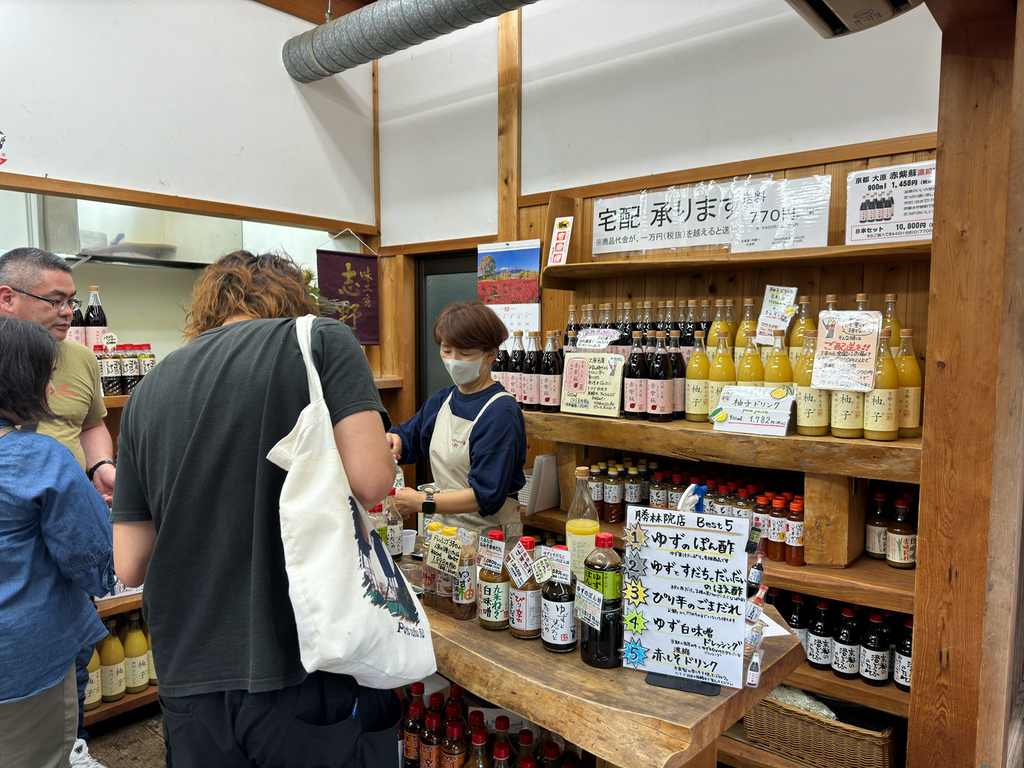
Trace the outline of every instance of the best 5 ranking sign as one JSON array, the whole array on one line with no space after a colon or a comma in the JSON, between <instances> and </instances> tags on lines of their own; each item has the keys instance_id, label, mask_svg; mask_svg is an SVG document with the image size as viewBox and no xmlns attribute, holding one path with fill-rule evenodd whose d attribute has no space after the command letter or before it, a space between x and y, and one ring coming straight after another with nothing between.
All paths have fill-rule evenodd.
<instances>
[{"instance_id":1,"label":"best 5 ranking sign","mask_svg":"<svg viewBox=\"0 0 1024 768\"><path fill-rule=\"evenodd\" d=\"M745 550L749 522L744 519L635 506L628 507L625 533L626 557L624 568L623 608L625 636L623 664L637 669L737 688L743 687L744 606L746 601Z\"/></svg>"}]
</instances>

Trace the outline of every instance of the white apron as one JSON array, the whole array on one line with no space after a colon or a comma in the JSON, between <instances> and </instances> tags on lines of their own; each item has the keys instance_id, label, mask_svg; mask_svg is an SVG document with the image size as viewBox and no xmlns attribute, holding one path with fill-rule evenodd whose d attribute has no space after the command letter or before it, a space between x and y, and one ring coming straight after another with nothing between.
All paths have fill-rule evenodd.
<instances>
[{"instance_id":1,"label":"white apron","mask_svg":"<svg viewBox=\"0 0 1024 768\"><path fill-rule=\"evenodd\" d=\"M469 489L470 456L469 441L473 427L489 406L501 397L513 397L510 393L503 391L496 394L486 403L473 421L454 416L449 406L454 389L438 412L429 448L429 460L434 479L433 484L443 492ZM478 512L452 515L435 514L432 519L446 526L457 526L484 538L489 530L504 530L507 541L509 535L518 536L521 531L521 520L517 498L508 497L496 515L484 516Z\"/></svg>"}]
</instances>

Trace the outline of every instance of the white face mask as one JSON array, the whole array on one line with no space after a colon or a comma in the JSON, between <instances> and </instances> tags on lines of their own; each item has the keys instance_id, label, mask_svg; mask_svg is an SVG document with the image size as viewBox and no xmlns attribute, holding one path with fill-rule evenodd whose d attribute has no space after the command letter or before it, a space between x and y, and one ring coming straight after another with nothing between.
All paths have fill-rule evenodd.
<instances>
[{"instance_id":1,"label":"white face mask","mask_svg":"<svg viewBox=\"0 0 1024 768\"><path fill-rule=\"evenodd\" d=\"M483 374L481 363L484 358L482 354L481 357L471 360L459 360L444 358L442 360L454 383L459 386L466 386L476 381Z\"/></svg>"}]
</instances>

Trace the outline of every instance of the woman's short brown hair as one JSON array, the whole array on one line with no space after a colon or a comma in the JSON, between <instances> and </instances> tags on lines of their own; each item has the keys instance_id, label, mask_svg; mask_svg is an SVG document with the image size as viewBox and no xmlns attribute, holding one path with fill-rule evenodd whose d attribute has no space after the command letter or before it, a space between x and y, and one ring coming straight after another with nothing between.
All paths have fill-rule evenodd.
<instances>
[{"instance_id":1,"label":"woman's short brown hair","mask_svg":"<svg viewBox=\"0 0 1024 768\"><path fill-rule=\"evenodd\" d=\"M253 319L299 317L307 314L320 315L316 302L307 290L301 269L289 257L272 254L255 255L241 249L223 257L206 268L200 281L193 291L192 302L187 312L184 333L186 343L205 331L219 326L231 316L242 315Z\"/></svg>"},{"instance_id":2,"label":"woman's short brown hair","mask_svg":"<svg viewBox=\"0 0 1024 768\"><path fill-rule=\"evenodd\" d=\"M433 332L434 339L437 344L445 343L458 349L490 351L498 348L508 337L508 331L503 322L491 308L479 301L452 302L444 308L435 321Z\"/></svg>"}]
</instances>

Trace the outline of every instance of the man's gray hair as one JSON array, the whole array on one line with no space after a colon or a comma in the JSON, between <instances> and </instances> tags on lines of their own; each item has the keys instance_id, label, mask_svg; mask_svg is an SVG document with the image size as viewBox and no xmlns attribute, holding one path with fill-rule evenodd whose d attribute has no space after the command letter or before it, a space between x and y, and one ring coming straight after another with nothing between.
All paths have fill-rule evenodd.
<instances>
[{"instance_id":1,"label":"man's gray hair","mask_svg":"<svg viewBox=\"0 0 1024 768\"><path fill-rule=\"evenodd\" d=\"M24 285L33 286L38 282L42 272L47 271L59 271L68 273L72 271L65 259L51 252L33 247L22 247L10 250L0 256L0 285L25 289Z\"/></svg>"}]
</instances>

